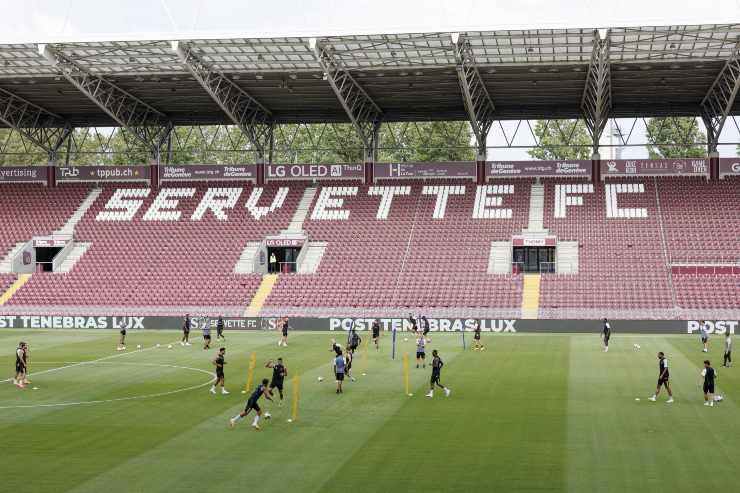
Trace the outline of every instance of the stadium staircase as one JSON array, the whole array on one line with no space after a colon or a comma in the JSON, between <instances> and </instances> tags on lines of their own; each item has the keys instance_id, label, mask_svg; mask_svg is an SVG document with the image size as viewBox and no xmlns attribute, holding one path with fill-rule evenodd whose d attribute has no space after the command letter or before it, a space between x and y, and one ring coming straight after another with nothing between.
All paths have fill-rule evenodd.
<instances>
[{"instance_id":1,"label":"stadium staircase","mask_svg":"<svg viewBox=\"0 0 740 493\"><path fill-rule=\"evenodd\" d=\"M523 282L522 295L521 311L523 319L537 319L539 314L539 304L540 292L541 274L525 274Z\"/></svg>"},{"instance_id":2,"label":"stadium staircase","mask_svg":"<svg viewBox=\"0 0 740 493\"><path fill-rule=\"evenodd\" d=\"M5 305L15 294L15 293L29 281L32 275L28 273L24 273L18 275L17 279L9 286L5 292L0 295L0 306Z\"/></svg>"},{"instance_id":3,"label":"stadium staircase","mask_svg":"<svg viewBox=\"0 0 740 493\"><path fill-rule=\"evenodd\" d=\"M262 278L261 283L250 303L244 313L244 317L253 317L258 316L265 302L272 291L278 278L278 274L265 274Z\"/></svg>"},{"instance_id":4,"label":"stadium staircase","mask_svg":"<svg viewBox=\"0 0 740 493\"><path fill-rule=\"evenodd\" d=\"M260 249L261 243L257 241L252 242L247 242L246 246L242 252L234 268L233 274L249 274L254 273L254 260Z\"/></svg>"},{"instance_id":5,"label":"stadium staircase","mask_svg":"<svg viewBox=\"0 0 740 493\"><path fill-rule=\"evenodd\" d=\"M28 242L24 241L15 244L11 250L7 252L5 256L0 263L0 274L7 274L12 272L12 265L13 259L23 248Z\"/></svg>"},{"instance_id":6,"label":"stadium staircase","mask_svg":"<svg viewBox=\"0 0 740 493\"><path fill-rule=\"evenodd\" d=\"M84 216L86 212L90 209L102 192L102 188L93 188L72 215L67 220L63 227L55 231L54 234L66 234L73 235L76 226Z\"/></svg>"},{"instance_id":7,"label":"stadium staircase","mask_svg":"<svg viewBox=\"0 0 740 493\"><path fill-rule=\"evenodd\" d=\"M304 191L303 195L289 224L287 229L282 232L285 233L290 234L303 233L303 225L305 220L308 215L309 211L317 190L315 187L307 187Z\"/></svg>"}]
</instances>

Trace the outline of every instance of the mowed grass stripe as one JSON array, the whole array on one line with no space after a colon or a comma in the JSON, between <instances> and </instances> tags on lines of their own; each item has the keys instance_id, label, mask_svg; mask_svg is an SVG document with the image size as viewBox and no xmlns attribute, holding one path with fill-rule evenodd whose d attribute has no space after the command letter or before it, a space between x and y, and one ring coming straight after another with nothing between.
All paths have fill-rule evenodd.
<instances>
[{"instance_id":1,"label":"mowed grass stripe","mask_svg":"<svg viewBox=\"0 0 740 493\"><path fill-rule=\"evenodd\" d=\"M221 491L243 491L247 484L260 488L265 477L275 477L284 490L312 491L326 479L333 476L346 457L352 456L375 431L386 424L388 419L408 398L404 395L401 358L391 362L389 340L383 340L383 351L371 350L368 360L367 377L361 377L362 355L358 354L354 367L358 382L346 382L346 393L340 396L334 395L334 380L330 373L331 354L328 334L314 334L294 342L290 348L302 355L285 359L289 370L295 366L314 367L303 372L299 422L292 424L285 422L290 412L288 402L282 409L263 401L263 408L270 409L274 416L271 422L262 421L263 431L255 433L249 426L251 418L243 420L235 430L226 429L227 420L243 407L245 398L241 398L227 410L214 413L197 426L103 474L74 490L78 492L99 491L102 486L124 482L132 491L188 491L188 485L202 483L205 469L209 487ZM199 467L173 460L184 449L197 454ZM413 349L412 341L399 341L398 356ZM441 337L438 345L451 347L458 343L457 338ZM273 358L285 351L271 347L260 355ZM415 385L420 385L425 378L420 371L411 377ZM136 478L131 478L130 470L142 471ZM165 466L169 474L160 477L159 472ZM146 483L150 477L158 477L156 484ZM322 376L326 379L318 384L317 377ZM286 390L290 396L290 386Z\"/></svg>"},{"instance_id":2,"label":"mowed grass stripe","mask_svg":"<svg viewBox=\"0 0 740 493\"><path fill-rule=\"evenodd\" d=\"M65 408L43 408L16 412L0 411L1 433L9 437L7 441L12 450L17 448L19 459L32 464L25 472L39 478L39 491L65 491L195 426L209 415L209 408L215 404L207 399L193 399L191 394L159 398L148 401L134 401ZM88 400L114 395L130 395L141 390L128 382L131 367L122 365L116 370L112 365L109 369L89 368L89 372L59 386L66 396L82 399L76 389L83 389ZM121 356L127 363L138 361L145 363L188 363L208 369L215 351L206 352L196 346L182 348L178 345L172 350L160 349ZM247 334L233 334L233 345L236 354L232 361L244 371L234 372L246 376L247 363L245 354L254 349L261 349L251 337L249 345L245 344ZM88 355L88 348L68 348L54 356L72 360ZM119 377L114 390L100 383L101 376L108 371L116 371ZM177 333L149 333L138 339L169 341L176 337ZM158 384L161 390L171 390L174 383L168 378ZM205 376L189 375L185 372L186 384L191 384L194 377L201 381ZM276 339L263 333L260 343L268 344ZM45 385L41 374L34 384ZM44 439L28 443L28 436ZM3 464L0 468L0 475L6 477L2 470L9 464ZM110 332L114 345L117 334ZM215 406L224 406L225 402L216 402ZM53 376L63 375L66 369ZM157 380L156 373L152 371L152 377ZM122 486L120 491L131 491ZM110 354L121 354L111 350Z\"/></svg>"},{"instance_id":3,"label":"mowed grass stripe","mask_svg":"<svg viewBox=\"0 0 740 493\"><path fill-rule=\"evenodd\" d=\"M427 385L420 387L415 397L409 400L373 435L366 440L354 456L345 461L342 469L323 485L322 491L476 491L484 487L489 491L562 491L564 482L565 415L568 377L569 342L567 338L530 338L489 336L483 340L489 345L485 352L468 351L450 359L443 372L443 382L454 391L447 400L438 390L433 399L422 397Z\"/></svg>"},{"instance_id":4,"label":"mowed grass stripe","mask_svg":"<svg viewBox=\"0 0 740 493\"><path fill-rule=\"evenodd\" d=\"M727 421L730 416L737 416L737 407L730 402L709 410L703 406L698 380L699 367L675 347L686 339L678 337L635 337L617 334L613 337L609 353L601 353L598 339L594 336L572 336L568 432L568 491L638 492L659 489L670 491L694 491L708 487L725 485L732 472L729 464L711 467L711 473L702 473L705 459L724 449L722 440L739 432L737 420ZM655 390L658 372L657 351L664 351L669 359L672 385L676 402L667 405L665 390L656 403L646 400ZM641 351L634 351L633 343L641 344ZM713 431L718 429L724 429L719 437Z\"/></svg>"}]
</instances>

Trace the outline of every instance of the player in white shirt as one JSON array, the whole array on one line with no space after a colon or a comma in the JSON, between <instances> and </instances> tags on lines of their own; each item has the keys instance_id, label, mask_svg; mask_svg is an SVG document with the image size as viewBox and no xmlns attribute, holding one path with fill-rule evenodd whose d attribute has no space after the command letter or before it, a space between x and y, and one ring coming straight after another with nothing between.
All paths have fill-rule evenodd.
<instances>
[{"instance_id":1,"label":"player in white shirt","mask_svg":"<svg viewBox=\"0 0 740 493\"><path fill-rule=\"evenodd\" d=\"M723 366L729 368L732 362L731 358L732 340L729 331L726 335L725 340L724 355L724 359Z\"/></svg>"},{"instance_id":2,"label":"player in white shirt","mask_svg":"<svg viewBox=\"0 0 740 493\"><path fill-rule=\"evenodd\" d=\"M703 345L702 352L708 352L709 328L709 323L703 320L700 323L700 333L701 341Z\"/></svg>"}]
</instances>

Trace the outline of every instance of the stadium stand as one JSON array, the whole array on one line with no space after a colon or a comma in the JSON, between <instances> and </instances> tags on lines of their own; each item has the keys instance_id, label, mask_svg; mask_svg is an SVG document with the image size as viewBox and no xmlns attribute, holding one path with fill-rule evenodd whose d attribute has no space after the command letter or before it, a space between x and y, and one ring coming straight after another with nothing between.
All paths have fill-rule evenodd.
<instances>
[{"instance_id":1,"label":"stadium stand","mask_svg":"<svg viewBox=\"0 0 740 493\"><path fill-rule=\"evenodd\" d=\"M315 275L282 277L268 299L264 313L289 314L311 313L316 315L381 313L400 316L423 309L427 313L448 313L452 310L473 314L491 311L491 293L496 293L495 311L502 316L514 316L518 311L521 295L521 276L493 276L486 274L491 239L506 239L526 225L529 183L519 182L515 192L505 198L504 205L514 211L513 218L504 220L472 219L476 194L476 184L436 181L361 185L345 200L346 222L340 216L312 217L304 225L310 239L329 242L324 260ZM439 209L436 196L439 190L432 187L451 187L445 210ZM382 188L395 188L392 201L380 199Z\"/></svg>"},{"instance_id":2,"label":"stadium stand","mask_svg":"<svg viewBox=\"0 0 740 493\"><path fill-rule=\"evenodd\" d=\"M206 310L231 315L240 315L259 284L261 276L253 274L241 275L231 273L247 240L259 240L267 234L276 233L286 227L300 197L300 193L288 193L283 204L272 213L255 221L245 204L254 190L251 186L210 187L214 190L238 189L230 197L235 197L233 210L227 208L228 220L219 220L211 210L197 209L209 187L185 183L165 187L170 191L169 201L178 196L177 212L165 210L154 211L151 204L167 205L163 194L150 193L146 187L128 184L107 185L100 197L77 226L75 233L76 241L91 243L90 249L69 274L37 274L12 299L9 304L39 307L48 305L105 307L108 312L127 314L131 313L182 314L183 310L201 313ZM144 200L130 219L123 211L105 213L104 209L118 189L132 190ZM259 203L269 205L280 187L269 185L264 188Z\"/></svg>"},{"instance_id":3,"label":"stadium stand","mask_svg":"<svg viewBox=\"0 0 740 493\"><path fill-rule=\"evenodd\" d=\"M0 310L74 312L78 307L122 314L181 314L185 311L241 315L260 285L261 274L234 274L233 270L248 242L256 242L287 229L307 188L318 188L301 227L311 241L326 242L326 250L315 274L281 274L261 310L260 315L360 315L406 316L410 312L444 316L521 317L522 274L487 274L492 241L507 241L527 228L531 183L527 180L495 181L501 201L497 209L475 210L479 189L472 181L406 180L365 185L355 182L268 184L262 190L251 185L208 186L195 183L164 184L166 193L150 191L142 185L108 184L75 228L75 240L91 245L69 274L37 273ZM544 179L544 227L560 241L578 242L578 273L542 273L538 316L542 318L659 318L736 316L740 289L740 246L737 241L738 179L710 182L692 178L640 178L591 183ZM51 189L34 185L4 186L2 244L7 252L17 243L60 228L86 197L92 187L64 185ZM125 208L110 208L122 189L142 203L128 216ZM14 274L2 274L0 284L3 291L15 280Z\"/></svg>"}]
</instances>

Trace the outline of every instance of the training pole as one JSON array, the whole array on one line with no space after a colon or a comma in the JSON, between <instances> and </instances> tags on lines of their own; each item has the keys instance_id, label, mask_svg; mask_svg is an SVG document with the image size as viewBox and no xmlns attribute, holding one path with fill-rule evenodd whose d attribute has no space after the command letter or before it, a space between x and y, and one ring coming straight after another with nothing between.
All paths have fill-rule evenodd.
<instances>
[{"instance_id":1,"label":"training pole","mask_svg":"<svg viewBox=\"0 0 740 493\"><path fill-rule=\"evenodd\" d=\"M396 330L394 327L392 335L392 359L395 360L396 348Z\"/></svg>"},{"instance_id":2,"label":"training pole","mask_svg":"<svg viewBox=\"0 0 740 493\"><path fill-rule=\"evenodd\" d=\"M462 339L463 347L464 351L466 349L465 332L464 328L463 327L462 334Z\"/></svg>"},{"instance_id":3,"label":"training pole","mask_svg":"<svg viewBox=\"0 0 740 493\"><path fill-rule=\"evenodd\" d=\"M252 352L250 358L248 370L247 381L245 389L247 392L252 388L255 368L256 368L256 352Z\"/></svg>"},{"instance_id":4,"label":"training pole","mask_svg":"<svg viewBox=\"0 0 740 493\"><path fill-rule=\"evenodd\" d=\"M298 407L300 395L300 377L296 375L293 377L292 400L291 407L292 405L292 412L291 417L293 421L296 421L298 416Z\"/></svg>"},{"instance_id":5,"label":"training pole","mask_svg":"<svg viewBox=\"0 0 740 493\"><path fill-rule=\"evenodd\" d=\"M409 357L408 353L404 353L403 358L403 365L404 379L405 391L406 395L410 395L409 386Z\"/></svg>"}]
</instances>

